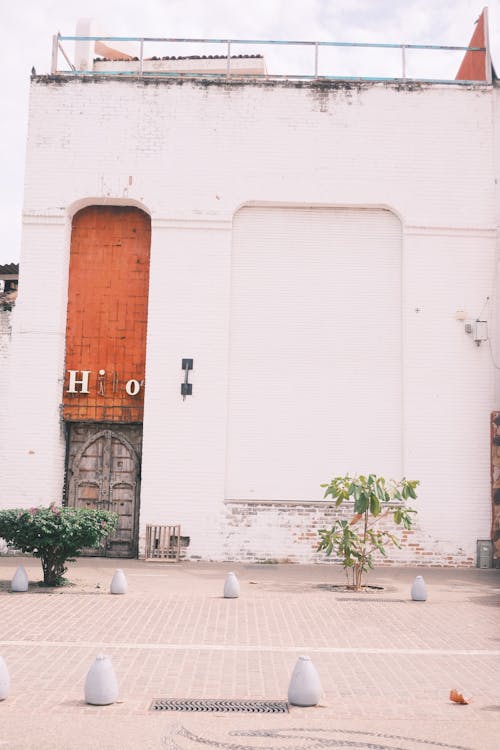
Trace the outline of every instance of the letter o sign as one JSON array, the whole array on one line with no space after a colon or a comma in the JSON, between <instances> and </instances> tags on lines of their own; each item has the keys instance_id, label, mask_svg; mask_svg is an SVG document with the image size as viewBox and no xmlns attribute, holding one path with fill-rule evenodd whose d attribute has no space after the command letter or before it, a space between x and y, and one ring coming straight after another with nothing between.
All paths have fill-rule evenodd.
<instances>
[{"instance_id":1,"label":"letter o sign","mask_svg":"<svg viewBox=\"0 0 500 750\"><path fill-rule=\"evenodd\" d=\"M130 379L126 384L125 389L127 394L131 396L134 396L138 394L140 390L140 385L139 381L135 379Z\"/></svg>"}]
</instances>

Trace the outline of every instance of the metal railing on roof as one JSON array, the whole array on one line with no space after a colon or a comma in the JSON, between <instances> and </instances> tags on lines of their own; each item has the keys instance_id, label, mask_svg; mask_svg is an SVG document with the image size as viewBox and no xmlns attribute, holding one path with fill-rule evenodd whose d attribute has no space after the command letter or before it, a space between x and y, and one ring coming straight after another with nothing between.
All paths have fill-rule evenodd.
<instances>
[{"instance_id":1,"label":"metal railing on roof","mask_svg":"<svg viewBox=\"0 0 500 750\"><path fill-rule=\"evenodd\" d=\"M96 76L125 76L230 79L237 76L238 80L244 78L272 80L284 79L377 82L399 81L446 84L492 84L492 70L490 54L487 47L351 42L247 39L189 38L110 36L71 36L58 33L53 38L51 75ZM485 53L485 78L481 80L458 80L447 76L440 78L408 75L408 54L416 51L447 53ZM400 62L400 75L371 76L328 73L322 68L320 54L332 49L339 50L357 50L398 51ZM286 72L246 73L234 70L234 48L248 45L257 48L274 49L295 47L312 50L309 73ZM168 70L145 70L145 63L153 59L182 59L174 56L162 58L148 58L144 56L146 45L223 45L224 52L220 55L190 55L187 59L205 59L209 57L225 58L226 64L224 72L196 72ZM112 70L79 69L71 61L61 42L76 42L135 43L139 45L138 53L133 60L137 65L128 70ZM63 56L69 69L59 70L59 53ZM253 54L238 57L260 57Z\"/></svg>"}]
</instances>

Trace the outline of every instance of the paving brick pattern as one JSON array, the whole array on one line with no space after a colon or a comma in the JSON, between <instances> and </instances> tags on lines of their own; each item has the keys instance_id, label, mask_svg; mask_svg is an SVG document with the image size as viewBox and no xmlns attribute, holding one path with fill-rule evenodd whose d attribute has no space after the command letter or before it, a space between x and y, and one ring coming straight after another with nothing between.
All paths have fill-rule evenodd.
<instances>
[{"instance_id":1,"label":"paving brick pattern","mask_svg":"<svg viewBox=\"0 0 500 750\"><path fill-rule=\"evenodd\" d=\"M12 685L8 699L0 704L0 748L224 747L240 750L247 748L366 747L411 749L444 746L483 750L497 748L500 729L500 700L497 688L500 651L498 604L500 577L497 570L425 570L429 601L413 603L408 595L415 571L400 569L377 571L372 580L385 588L357 594L329 590L333 582L343 583L341 573L330 566L238 566L199 564L160 565L121 560L130 588L125 596L110 596L108 586L118 561L84 559L71 566L69 576L74 585L50 593L32 584L28 593L12 594L7 587L18 563L24 563L33 582L40 576L36 560L0 557L0 653L8 664ZM164 698L286 699L289 677L299 654L308 653L320 672L324 694L320 707L309 709L292 708L288 716L158 713L148 711L152 700ZM97 653L110 654L120 684L120 702L108 707L89 707L83 701L83 680ZM223 599L222 588L228 570L235 569L241 584L240 599ZM456 706L447 699L453 686L474 697L469 706Z\"/></svg>"}]
</instances>

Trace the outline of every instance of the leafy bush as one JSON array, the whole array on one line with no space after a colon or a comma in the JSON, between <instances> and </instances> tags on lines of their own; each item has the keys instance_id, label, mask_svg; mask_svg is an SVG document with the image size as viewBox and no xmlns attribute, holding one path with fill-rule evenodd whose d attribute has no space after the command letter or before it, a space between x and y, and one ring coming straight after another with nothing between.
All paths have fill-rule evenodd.
<instances>
[{"instance_id":1,"label":"leafy bush","mask_svg":"<svg viewBox=\"0 0 500 750\"><path fill-rule=\"evenodd\" d=\"M352 584L355 590L361 590L362 574L373 567L373 555L376 551L385 556L387 544L392 544L401 549L401 544L394 534L378 526L381 520L391 515L395 524L410 530L416 510L408 506L408 499L416 499L417 480L386 480L373 474L366 476L341 476L333 478L330 483L321 485L326 488L324 497L333 497L337 508L344 502L353 502L354 515L350 521L337 519L330 530L322 529L318 532L321 538L317 550L323 550L328 555L334 553L341 558L347 577L352 570Z\"/></svg>"},{"instance_id":2,"label":"leafy bush","mask_svg":"<svg viewBox=\"0 0 500 750\"><path fill-rule=\"evenodd\" d=\"M48 507L34 507L27 509L10 509L0 511L0 538L4 538L8 545L23 552L30 553L41 559L44 585L57 587L65 582L63 576L67 569L65 563L74 559L82 548L96 548L104 538L114 531L118 519L117 514L99 510L60 507L52 504Z\"/></svg>"}]
</instances>

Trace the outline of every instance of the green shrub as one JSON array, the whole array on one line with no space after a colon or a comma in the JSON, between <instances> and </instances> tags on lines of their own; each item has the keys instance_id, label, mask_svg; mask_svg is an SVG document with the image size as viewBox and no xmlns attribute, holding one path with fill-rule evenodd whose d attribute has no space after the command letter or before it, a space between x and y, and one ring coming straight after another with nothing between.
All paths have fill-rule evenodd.
<instances>
[{"instance_id":1,"label":"green shrub","mask_svg":"<svg viewBox=\"0 0 500 750\"><path fill-rule=\"evenodd\" d=\"M63 576L67 569L65 563L72 562L82 548L93 548L98 546L104 538L115 530L118 518L117 514L99 510L70 508L57 506L53 503L48 507L34 507L27 509L10 509L0 511L0 538L4 539L9 546L26 553L31 553L41 560L44 584L48 586L58 586L64 583Z\"/></svg>"},{"instance_id":2,"label":"green shrub","mask_svg":"<svg viewBox=\"0 0 500 750\"><path fill-rule=\"evenodd\" d=\"M317 550L323 550L328 556L334 552L341 560L347 576L352 572L352 585L355 590L360 590L362 583L362 574L373 567L373 555L376 551L385 556L387 544L392 544L400 548L401 544L395 535L380 526L382 520L390 515L395 524L410 530L416 510L408 506L408 499L416 499L417 480L390 480L370 474L366 476L341 476L333 478L330 483L321 485L326 488L324 497L333 497L336 507L347 501L353 503L353 516L351 520L337 519L331 529L319 529L320 539Z\"/></svg>"}]
</instances>

